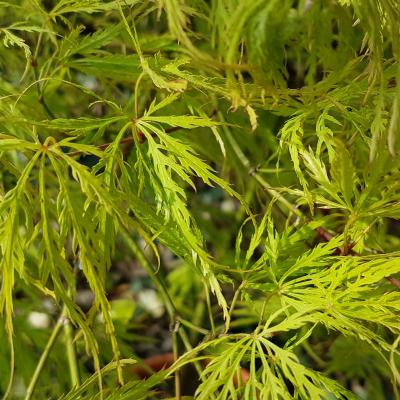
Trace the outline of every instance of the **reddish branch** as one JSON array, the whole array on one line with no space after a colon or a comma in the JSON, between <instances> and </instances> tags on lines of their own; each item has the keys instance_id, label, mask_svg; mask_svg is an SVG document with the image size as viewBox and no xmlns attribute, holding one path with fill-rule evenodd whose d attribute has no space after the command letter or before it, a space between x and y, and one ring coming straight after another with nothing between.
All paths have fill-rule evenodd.
<instances>
[{"instance_id":1,"label":"reddish branch","mask_svg":"<svg viewBox=\"0 0 400 400\"><path fill-rule=\"evenodd\" d=\"M391 276L385 278L388 280L388 281L399 289L400 289L400 280Z\"/></svg>"}]
</instances>

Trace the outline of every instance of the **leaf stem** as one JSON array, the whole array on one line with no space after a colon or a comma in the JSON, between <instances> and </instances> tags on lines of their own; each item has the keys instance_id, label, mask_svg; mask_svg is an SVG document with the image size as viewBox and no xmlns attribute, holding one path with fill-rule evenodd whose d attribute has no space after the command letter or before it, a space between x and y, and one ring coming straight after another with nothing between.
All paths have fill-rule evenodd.
<instances>
[{"instance_id":1,"label":"leaf stem","mask_svg":"<svg viewBox=\"0 0 400 400\"><path fill-rule=\"evenodd\" d=\"M230 307L229 313L230 317L232 317L234 309L236 305L236 303L243 288L247 285L247 281L245 280L243 280L235 292ZM228 329L229 331L229 326L226 326L226 331L223 333L227 333Z\"/></svg>"},{"instance_id":2,"label":"leaf stem","mask_svg":"<svg viewBox=\"0 0 400 400\"><path fill-rule=\"evenodd\" d=\"M59 335L65 323L66 317L66 310L65 305L61 314L53 330L44 350L37 365L33 375L28 386L25 397L25 400L30 400L32 397L38 381L48 358Z\"/></svg>"},{"instance_id":3,"label":"leaf stem","mask_svg":"<svg viewBox=\"0 0 400 400\"><path fill-rule=\"evenodd\" d=\"M205 293L206 299L207 308L210 322L212 335L214 338L216 335L216 330L212 312L210 296L208 288L206 284L204 284Z\"/></svg>"},{"instance_id":4,"label":"leaf stem","mask_svg":"<svg viewBox=\"0 0 400 400\"><path fill-rule=\"evenodd\" d=\"M71 386L72 389L78 387L80 384L79 370L78 367L76 351L75 346L73 339L73 328L69 319L65 317L64 327L64 331L66 343L67 355L69 370L70 370Z\"/></svg>"},{"instance_id":5,"label":"leaf stem","mask_svg":"<svg viewBox=\"0 0 400 400\"><path fill-rule=\"evenodd\" d=\"M14 377L15 361L15 354L14 345L12 337L12 332L8 332L8 336L10 348L10 374L7 385L4 395L2 399L5 400L9 397L12 389Z\"/></svg>"},{"instance_id":6,"label":"leaf stem","mask_svg":"<svg viewBox=\"0 0 400 400\"><path fill-rule=\"evenodd\" d=\"M321 358L316 354L306 339L302 344L301 344L304 349L310 358L315 361L319 368L324 369L327 367L327 363Z\"/></svg>"},{"instance_id":7,"label":"leaf stem","mask_svg":"<svg viewBox=\"0 0 400 400\"><path fill-rule=\"evenodd\" d=\"M35 80L37 81L39 80L38 73L38 54L41 43L43 36L43 32L42 30L39 34L38 40L32 60L31 64L33 68ZM46 112L50 118L55 119L55 116L49 108L45 100L43 93L43 89L39 87L39 84L36 85L37 90L38 98L39 103L42 104L43 107Z\"/></svg>"},{"instance_id":8,"label":"leaf stem","mask_svg":"<svg viewBox=\"0 0 400 400\"><path fill-rule=\"evenodd\" d=\"M211 333L206 329L202 328L194 324L189 321L182 318L178 317L178 321L183 325L186 326L194 331L195 331L204 335L208 335Z\"/></svg>"}]
</instances>

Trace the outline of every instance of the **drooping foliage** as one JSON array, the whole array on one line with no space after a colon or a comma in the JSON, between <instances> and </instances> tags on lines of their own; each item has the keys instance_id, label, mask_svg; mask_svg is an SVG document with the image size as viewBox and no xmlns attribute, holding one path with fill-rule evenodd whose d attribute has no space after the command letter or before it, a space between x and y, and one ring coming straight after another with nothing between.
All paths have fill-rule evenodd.
<instances>
[{"instance_id":1,"label":"drooping foliage","mask_svg":"<svg viewBox=\"0 0 400 400\"><path fill-rule=\"evenodd\" d=\"M399 229L400 211L400 6L397 0L17 0L0 2L0 314L0 391L6 398L119 399L162 399L166 382L172 382L175 398L180 398L183 370L193 365L194 399L391 399L399 395L400 289ZM112 272L121 259L134 260L144 269L163 306L170 326L175 363L143 381L129 373L133 364L142 364L134 343L147 340L138 334L144 316L135 311L137 302L111 298ZM29 322L36 312L51 318L43 329ZM82 286L94 297L86 310L79 300Z\"/></svg>"}]
</instances>

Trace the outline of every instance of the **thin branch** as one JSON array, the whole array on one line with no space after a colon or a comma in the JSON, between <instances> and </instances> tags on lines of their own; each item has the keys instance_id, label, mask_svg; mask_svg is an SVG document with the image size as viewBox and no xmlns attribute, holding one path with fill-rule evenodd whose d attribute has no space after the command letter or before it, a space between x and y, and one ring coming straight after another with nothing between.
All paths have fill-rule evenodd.
<instances>
[{"instance_id":1,"label":"thin branch","mask_svg":"<svg viewBox=\"0 0 400 400\"><path fill-rule=\"evenodd\" d=\"M175 380L175 396L176 400L181 400L181 373L179 369L178 369L174 372ZM173 333L173 349L174 361L176 361L179 357L178 346L178 342L177 333L175 330Z\"/></svg>"},{"instance_id":2,"label":"thin branch","mask_svg":"<svg viewBox=\"0 0 400 400\"><path fill-rule=\"evenodd\" d=\"M135 255L143 268L152 280L163 299L165 307L170 319L171 325L176 327L178 333L187 351L193 350L185 330L180 324L178 312L172 299L169 293L166 285L160 275L155 272L150 262L145 255L142 250L125 229L121 229L121 235L122 239ZM201 374L201 367L198 362L194 362L194 365L200 376Z\"/></svg>"}]
</instances>

